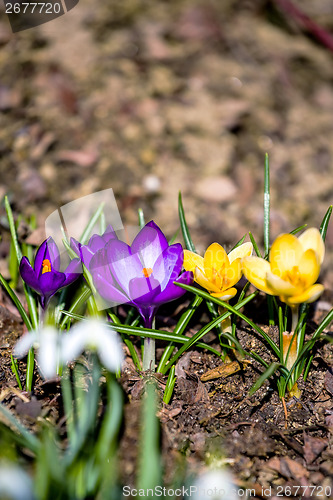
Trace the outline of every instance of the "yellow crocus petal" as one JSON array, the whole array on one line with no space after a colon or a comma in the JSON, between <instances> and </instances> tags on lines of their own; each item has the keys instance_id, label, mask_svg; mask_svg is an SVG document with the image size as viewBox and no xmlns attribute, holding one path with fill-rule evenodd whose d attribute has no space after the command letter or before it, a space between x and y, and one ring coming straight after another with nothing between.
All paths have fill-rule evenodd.
<instances>
[{"instance_id":1,"label":"yellow crocus petal","mask_svg":"<svg viewBox=\"0 0 333 500\"><path fill-rule=\"evenodd\" d=\"M284 301L289 305L291 305L303 303L310 303L316 301L323 292L324 290L324 286L320 284L315 284L307 289L306 291L299 295L298 296L288 297Z\"/></svg>"},{"instance_id":2,"label":"yellow crocus petal","mask_svg":"<svg viewBox=\"0 0 333 500\"><path fill-rule=\"evenodd\" d=\"M319 231L317 228L309 228L301 235L300 235L298 239L301 244L304 252L309 249L314 250L317 254L319 258L319 265L323 262L325 251L325 246Z\"/></svg>"},{"instance_id":3,"label":"yellow crocus petal","mask_svg":"<svg viewBox=\"0 0 333 500\"><path fill-rule=\"evenodd\" d=\"M309 249L304 252L299 264L299 269L300 275L304 288L305 289L314 284L319 276L320 271L319 256L313 249Z\"/></svg>"},{"instance_id":4,"label":"yellow crocus petal","mask_svg":"<svg viewBox=\"0 0 333 500\"><path fill-rule=\"evenodd\" d=\"M252 255L253 247L252 243L248 242L247 242L232 250L228 255L229 260L230 264L235 260L239 258L242 258L247 257Z\"/></svg>"},{"instance_id":5,"label":"yellow crocus petal","mask_svg":"<svg viewBox=\"0 0 333 500\"><path fill-rule=\"evenodd\" d=\"M235 288L230 288L226 290L225 290L222 292L212 292L211 295L224 301L230 300L232 298L236 295L237 291L237 289Z\"/></svg>"},{"instance_id":6,"label":"yellow crocus petal","mask_svg":"<svg viewBox=\"0 0 333 500\"><path fill-rule=\"evenodd\" d=\"M204 261L203 257L195 253L185 249L184 252L184 259L183 266L186 271L194 271L196 267L200 268L200 269L204 270Z\"/></svg>"},{"instance_id":7,"label":"yellow crocus petal","mask_svg":"<svg viewBox=\"0 0 333 500\"><path fill-rule=\"evenodd\" d=\"M201 286L210 292L220 292L220 289L206 277L206 276L197 266L194 271L194 280Z\"/></svg>"},{"instance_id":8,"label":"yellow crocus petal","mask_svg":"<svg viewBox=\"0 0 333 500\"><path fill-rule=\"evenodd\" d=\"M271 269L274 274L281 277L287 272L292 270L296 266L298 266L300 260L303 253L303 249L301 244L297 238L294 235L286 233L288 234L283 234L276 238L271 248L270 253L270 259Z\"/></svg>"},{"instance_id":9,"label":"yellow crocus petal","mask_svg":"<svg viewBox=\"0 0 333 500\"><path fill-rule=\"evenodd\" d=\"M278 276L271 272L267 272L267 285L274 291L274 295L289 296L295 296L301 294L305 287L300 287L294 285L288 281L282 279Z\"/></svg>"},{"instance_id":10,"label":"yellow crocus petal","mask_svg":"<svg viewBox=\"0 0 333 500\"><path fill-rule=\"evenodd\" d=\"M235 285L241 279L242 275L241 259L239 258L233 261L227 269L226 267L225 273L224 284L225 282L224 288L229 288Z\"/></svg>"},{"instance_id":11,"label":"yellow crocus petal","mask_svg":"<svg viewBox=\"0 0 333 500\"><path fill-rule=\"evenodd\" d=\"M227 254L222 246L217 243L212 243L207 249L204 256L204 267L205 273L208 279L213 279L217 271L218 271L224 267L229 266L229 260Z\"/></svg>"},{"instance_id":12,"label":"yellow crocus petal","mask_svg":"<svg viewBox=\"0 0 333 500\"><path fill-rule=\"evenodd\" d=\"M258 257L250 256L242 259L242 270L246 279L250 282L256 287L266 293L272 295L276 294L268 285L266 279L267 273L272 271L269 262L263 259Z\"/></svg>"}]
</instances>

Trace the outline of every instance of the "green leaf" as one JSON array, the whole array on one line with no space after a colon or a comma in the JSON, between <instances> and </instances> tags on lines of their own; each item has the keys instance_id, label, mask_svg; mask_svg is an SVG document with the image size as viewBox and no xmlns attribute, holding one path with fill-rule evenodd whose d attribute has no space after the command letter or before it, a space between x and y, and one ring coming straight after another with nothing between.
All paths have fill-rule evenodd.
<instances>
[{"instance_id":1,"label":"green leaf","mask_svg":"<svg viewBox=\"0 0 333 500\"><path fill-rule=\"evenodd\" d=\"M21 317L29 331L33 329L31 322L22 304L14 291L0 273L0 281L2 285L5 289L20 313Z\"/></svg>"},{"instance_id":2,"label":"green leaf","mask_svg":"<svg viewBox=\"0 0 333 500\"><path fill-rule=\"evenodd\" d=\"M165 404L169 404L171 398L173 393L174 386L176 381L175 370L175 365L173 365L170 370L165 389L163 397L163 401Z\"/></svg>"},{"instance_id":3,"label":"green leaf","mask_svg":"<svg viewBox=\"0 0 333 500\"><path fill-rule=\"evenodd\" d=\"M267 379L274 375L274 373L278 370L281 365L280 363L276 362L269 365L269 366L265 371L257 380L250 389L249 394L251 396L262 386Z\"/></svg>"},{"instance_id":4,"label":"green leaf","mask_svg":"<svg viewBox=\"0 0 333 500\"><path fill-rule=\"evenodd\" d=\"M264 187L264 246L265 256L268 256L269 250L270 225L270 183L269 164L269 160L267 152L265 158L265 164Z\"/></svg>"},{"instance_id":5,"label":"green leaf","mask_svg":"<svg viewBox=\"0 0 333 500\"><path fill-rule=\"evenodd\" d=\"M178 204L178 209L181 228L186 248L191 251L195 253L195 247L191 238L187 224L184 210L182 202L182 197L180 192L179 191Z\"/></svg>"},{"instance_id":6,"label":"green leaf","mask_svg":"<svg viewBox=\"0 0 333 500\"><path fill-rule=\"evenodd\" d=\"M290 230L290 234L296 235L294 234L296 234L307 227L307 224L303 224L305 225L302 225L291 231Z\"/></svg>"},{"instance_id":7,"label":"green leaf","mask_svg":"<svg viewBox=\"0 0 333 500\"><path fill-rule=\"evenodd\" d=\"M243 244L244 241L246 237L246 233L231 249L228 253L229 253L236 248Z\"/></svg>"},{"instance_id":8,"label":"green leaf","mask_svg":"<svg viewBox=\"0 0 333 500\"><path fill-rule=\"evenodd\" d=\"M103 202L102 202L96 211L92 216L89 221L81 236L79 240L83 246L84 245L87 244L91 234L91 232L95 224L101 216L103 212L105 203Z\"/></svg>"},{"instance_id":9,"label":"green leaf","mask_svg":"<svg viewBox=\"0 0 333 500\"><path fill-rule=\"evenodd\" d=\"M252 244L257 256L261 258L262 258L262 256L258 246L254 237L251 232L249 232L249 236L252 243Z\"/></svg>"},{"instance_id":10,"label":"green leaf","mask_svg":"<svg viewBox=\"0 0 333 500\"><path fill-rule=\"evenodd\" d=\"M327 230L330 219L332 212L332 204L328 209L324 217L320 226L320 233L324 242L325 242Z\"/></svg>"},{"instance_id":11,"label":"green leaf","mask_svg":"<svg viewBox=\"0 0 333 500\"><path fill-rule=\"evenodd\" d=\"M139 460L137 484L139 489L147 490L152 489L161 484L162 478L162 468L159 443L159 422L156 416L157 404L156 384L151 380L147 380L146 385L146 393L143 400L143 411L141 417L141 432L139 448Z\"/></svg>"},{"instance_id":12,"label":"green leaf","mask_svg":"<svg viewBox=\"0 0 333 500\"><path fill-rule=\"evenodd\" d=\"M140 207L138 210L138 220L140 229L142 229L145 225L145 220L143 211Z\"/></svg>"}]
</instances>

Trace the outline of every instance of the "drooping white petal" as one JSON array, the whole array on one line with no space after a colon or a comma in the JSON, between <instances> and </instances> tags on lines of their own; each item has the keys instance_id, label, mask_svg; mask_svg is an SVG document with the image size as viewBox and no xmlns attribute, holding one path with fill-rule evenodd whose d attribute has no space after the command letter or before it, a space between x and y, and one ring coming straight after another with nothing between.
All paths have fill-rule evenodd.
<instances>
[{"instance_id":1,"label":"drooping white petal","mask_svg":"<svg viewBox=\"0 0 333 500\"><path fill-rule=\"evenodd\" d=\"M37 358L37 362L39 366L41 372L45 379L50 379L57 376L57 363L60 355L59 348L59 335L57 329L50 327L46 327L40 332L39 347Z\"/></svg>"},{"instance_id":2,"label":"drooping white petal","mask_svg":"<svg viewBox=\"0 0 333 500\"><path fill-rule=\"evenodd\" d=\"M21 358L25 356L33 345L38 342L39 338L39 332L37 331L32 331L24 334L18 341L15 345L14 347L13 354L14 357Z\"/></svg>"}]
</instances>

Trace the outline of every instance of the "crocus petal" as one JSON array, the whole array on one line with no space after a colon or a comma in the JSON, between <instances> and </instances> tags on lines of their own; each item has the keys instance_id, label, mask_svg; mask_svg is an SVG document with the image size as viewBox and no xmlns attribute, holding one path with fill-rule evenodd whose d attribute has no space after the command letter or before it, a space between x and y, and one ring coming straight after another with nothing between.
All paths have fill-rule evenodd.
<instances>
[{"instance_id":1,"label":"crocus petal","mask_svg":"<svg viewBox=\"0 0 333 500\"><path fill-rule=\"evenodd\" d=\"M224 288L229 288L234 286L241 279L242 273L241 259L237 258L225 269L225 273L224 282L226 285L225 284Z\"/></svg>"},{"instance_id":2,"label":"crocus petal","mask_svg":"<svg viewBox=\"0 0 333 500\"><path fill-rule=\"evenodd\" d=\"M112 240L106 245L107 259L111 271L120 288L124 290L128 294L130 294L129 287L129 283L132 279L143 276L143 267L137 254L132 255L130 247L124 242L117 240Z\"/></svg>"},{"instance_id":3,"label":"crocus petal","mask_svg":"<svg viewBox=\"0 0 333 500\"><path fill-rule=\"evenodd\" d=\"M184 252L184 259L183 266L186 271L190 271L194 272L195 268L197 267L203 271L204 271L204 258L201 256L195 253L185 249Z\"/></svg>"},{"instance_id":4,"label":"crocus petal","mask_svg":"<svg viewBox=\"0 0 333 500\"><path fill-rule=\"evenodd\" d=\"M41 292L44 296L48 297L54 294L58 290L63 287L66 277L64 273L53 271L42 274L39 279L39 283Z\"/></svg>"},{"instance_id":5,"label":"crocus petal","mask_svg":"<svg viewBox=\"0 0 333 500\"><path fill-rule=\"evenodd\" d=\"M308 228L303 234L299 236L298 240L301 244L304 251L311 249L315 251L319 258L319 263L320 265L323 261L325 253L325 246L322 238L318 229L316 228Z\"/></svg>"},{"instance_id":6,"label":"crocus petal","mask_svg":"<svg viewBox=\"0 0 333 500\"><path fill-rule=\"evenodd\" d=\"M161 293L156 296L153 300L154 304L160 304L168 302L176 299L184 295L187 291L174 284L174 282L189 285L193 284L193 273L190 271L185 271L173 282L170 281L169 283Z\"/></svg>"},{"instance_id":7,"label":"crocus petal","mask_svg":"<svg viewBox=\"0 0 333 500\"><path fill-rule=\"evenodd\" d=\"M41 293L40 285L35 272L30 264L29 260L24 256L21 260L19 268L21 276L27 285L39 293Z\"/></svg>"},{"instance_id":8,"label":"crocus petal","mask_svg":"<svg viewBox=\"0 0 333 500\"><path fill-rule=\"evenodd\" d=\"M235 288L230 288L221 292L215 293L211 293L211 295L224 301L230 300L232 298L237 294L237 289Z\"/></svg>"},{"instance_id":9,"label":"crocus petal","mask_svg":"<svg viewBox=\"0 0 333 500\"><path fill-rule=\"evenodd\" d=\"M205 274L208 280L212 280L215 276L215 272L220 270L229 265L229 259L223 247L217 243L212 243L207 249L204 256L204 266Z\"/></svg>"},{"instance_id":10,"label":"crocus petal","mask_svg":"<svg viewBox=\"0 0 333 500\"><path fill-rule=\"evenodd\" d=\"M266 278L268 286L274 291L274 295L288 296L297 295L302 291L303 287L299 287L292 284L288 281L282 279L278 276L271 272L268 272Z\"/></svg>"},{"instance_id":11,"label":"crocus petal","mask_svg":"<svg viewBox=\"0 0 333 500\"><path fill-rule=\"evenodd\" d=\"M132 302L139 305L150 305L153 301L157 294L161 293L161 287L159 282L153 278L146 278L142 277L132 279L129 283L129 295Z\"/></svg>"},{"instance_id":12,"label":"crocus petal","mask_svg":"<svg viewBox=\"0 0 333 500\"><path fill-rule=\"evenodd\" d=\"M270 253L270 259L271 269L274 274L281 277L287 272L292 270L296 266L298 266L303 252L302 246L299 241L294 235L287 233L288 234L283 234L276 238L271 248Z\"/></svg>"},{"instance_id":13,"label":"crocus petal","mask_svg":"<svg viewBox=\"0 0 333 500\"><path fill-rule=\"evenodd\" d=\"M161 231L156 224L151 221L140 231L134 240L131 246L131 251L133 255L138 254L142 263L142 267L147 268L153 268L154 265L157 259L163 252L168 246L168 243L164 235Z\"/></svg>"},{"instance_id":14,"label":"crocus petal","mask_svg":"<svg viewBox=\"0 0 333 500\"><path fill-rule=\"evenodd\" d=\"M240 245L227 254L229 255L228 256L230 264L235 260L239 258L243 258L246 257L251 256L253 251L253 247L252 243L248 242L247 242Z\"/></svg>"},{"instance_id":15,"label":"crocus petal","mask_svg":"<svg viewBox=\"0 0 333 500\"><path fill-rule=\"evenodd\" d=\"M219 292L220 290L216 285L209 280L208 280L206 276L199 268L195 268L194 273L194 280L201 286L210 292Z\"/></svg>"},{"instance_id":16,"label":"crocus petal","mask_svg":"<svg viewBox=\"0 0 333 500\"><path fill-rule=\"evenodd\" d=\"M92 252L93 253L94 253L105 246L105 242L102 236L95 234L91 236L87 245L83 245L83 247L87 246Z\"/></svg>"},{"instance_id":17,"label":"crocus petal","mask_svg":"<svg viewBox=\"0 0 333 500\"><path fill-rule=\"evenodd\" d=\"M161 286L162 291L170 281L175 281L178 277L182 267L183 261L183 250L182 246L178 243L170 246L166 248L163 252L158 258L153 268L152 276L159 282Z\"/></svg>"},{"instance_id":18,"label":"crocus petal","mask_svg":"<svg viewBox=\"0 0 333 500\"><path fill-rule=\"evenodd\" d=\"M75 280L79 278L82 273L82 264L80 260L78 259L73 259L69 264L66 269L64 273L65 275L65 280L62 286L62 287L67 286L74 282Z\"/></svg>"},{"instance_id":19,"label":"crocus petal","mask_svg":"<svg viewBox=\"0 0 333 500\"><path fill-rule=\"evenodd\" d=\"M51 265L51 270L59 271L60 267L60 256L58 248L52 237L49 237L41 244L36 253L34 264L34 269L38 278L41 275L43 267L43 260L49 260Z\"/></svg>"},{"instance_id":20,"label":"crocus petal","mask_svg":"<svg viewBox=\"0 0 333 500\"><path fill-rule=\"evenodd\" d=\"M118 239L118 238L112 226L110 225L108 225L105 231L102 236L104 243L108 243L110 241L114 239Z\"/></svg>"},{"instance_id":21,"label":"crocus petal","mask_svg":"<svg viewBox=\"0 0 333 500\"><path fill-rule=\"evenodd\" d=\"M271 289L267 283L266 279L267 273L271 271L270 265L267 261L263 259L258 257L250 256L242 259L242 268L244 275L249 282L259 289L268 294L273 295L276 293Z\"/></svg>"},{"instance_id":22,"label":"crocus petal","mask_svg":"<svg viewBox=\"0 0 333 500\"><path fill-rule=\"evenodd\" d=\"M74 238L72 236L70 239L70 246L74 251L77 255L79 258L80 254L80 251L81 243Z\"/></svg>"},{"instance_id":23,"label":"crocus petal","mask_svg":"<svg viewBox=\"0 0 333 500\"><path fill-rule=\"evenodd\" d=\"M315 283L320 273L320 266L319 257L317 253L312 249L308 249L303 254L299 264L299 271L303 284L304 288L307 288Z\"/></svg>"},{"instance_id":24,"label":"crocus petal","mask_svg":"<svg viewBox=\"0 0 333 500\"><path fill-rule=\"evenodd\" d=\"M128 298L126 294L119 290L109 281L105 279L102 275L98 273L94 273L93 278L94 284L98 292L101 296L105 300L110 303L119 304L127 303L130 299Z\"/></svg>"},{"instance_id":25,"label":"crocus petal","mask_svg":"<svg viewBox=\"0 0 333 500\"><path fill-rule=\"evenodd\" d=\"M39 366L40 370L42 374L45 379L49 379L53 378L57 376L57 366L59 359L60 354L59 349L59 342L58 333L56 329L52 327L45 327L42 332L39 333L40 339L40 344L37 357L37 362Z\"/></svg>"},{"instance_id":26,"label":"crocus petal","mask_svg":"<svg viewBox=\"0 0 333 500\"><path fill-rule=\"evenodd\" d=\"M288 304L291 305L303 303L310 303L316 301L323 292L324 290L324 286L320 284L315 284L299 295L298 296L286 297L284 301Z\"/></svg>"},{"instance_id":27,"label":"crocus petal","mask_svg":"<svg viewBox=\"0 0 333 500\"><path fill-rule=\"evenodd\" d=\"M25 356L28 352L31 347L36 343L39 337L38 332L39 331L30 331L32 332L28 332L21 336L17 343L15 344L13 352L14 357L21 358Z\"/></svg>"}]
</instances>

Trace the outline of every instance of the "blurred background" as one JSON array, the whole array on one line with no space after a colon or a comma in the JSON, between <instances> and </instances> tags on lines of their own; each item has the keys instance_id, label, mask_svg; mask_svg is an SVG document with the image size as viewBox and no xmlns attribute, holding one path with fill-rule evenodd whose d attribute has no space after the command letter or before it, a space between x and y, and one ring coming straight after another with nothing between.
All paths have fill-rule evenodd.
<instances>
[{"instance_id":1,"label":"blurred background","mask_svg":"<svg viewBox=\"0 0 333 500\"><path fill-rule=\"evenodd\" d=\"M189 226L197 249L203 251L210 242L218 241L228 249L249 230L262 242L264 156L268 152L271 166L272 238L305 223L318 227L333 197L333 4L331 0L240 0L135 0L100 1L80 0L79 4L66 15L33 29L13 34L1 2L0 35L0 200L7 192L16 213L36 214L39 227L43 228L46 217L60 205L102 189L113 188L124 224L137 224L137 208L143 208L147 221L153 218L170 237L178 228L177 197L181 189ZM327 237L327 254L322 281L327 287L333 288L333 226L331 222ZM0 257L4 259L7 249L1 246ZM309 17L301 17L298 8Z\"/></svg>"}]
</instances>

